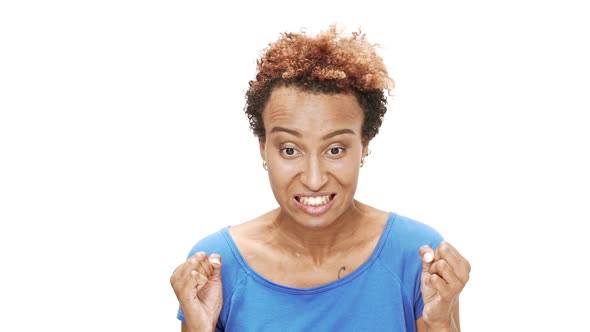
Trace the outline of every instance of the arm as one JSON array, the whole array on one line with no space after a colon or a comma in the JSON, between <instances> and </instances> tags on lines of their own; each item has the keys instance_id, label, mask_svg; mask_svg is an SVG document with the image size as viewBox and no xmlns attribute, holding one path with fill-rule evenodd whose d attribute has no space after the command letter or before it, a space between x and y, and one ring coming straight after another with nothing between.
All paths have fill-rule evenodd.
<instances>
[{"instance_id":1,"label":"arm","mask_svg":"<svg viewBox=\"0 0 590 332\"><path fill-rule=\"evenodd\" d=\"M191 332L186 324L187 323L181 322L181 332ZM215 332L219 330L214 329L212 330L211 331L211 332ZM200 331L206 331L206 329L202 329L204 330L197 330Z\"/></svg>"},{"instance_id":2,"label":"arm","mask_svg":"<svg viewBox=\"0 0 590 332\"><path fill-rule=\"evenodd\" d=\"M429 246L424 246L420 248L420 255L423 261L422 265L421 280L421 293L424 303L424 307L421 318L416 321L418 332L433 332L437 331L452 332L460 332L459 311L459 296L469 279L471 267L468 261L452 246L447 242L443 241L434 252Z\"/></svg>"},{"instance_id":3,"label":"arm","mask_svg":"<svg viewBox=\"0 0 590 332\"><path fill-rule=\"evenodd\" d=\"M181 323L181 332L192 332L197 331L199 332L204 331L211 332L215 332L220 331L214 327L210 328L212 329L206 328L193 328L192 330L188 327L186 323L182 322Z\"/></svg>"},{"instance_id":4,"label":"arm","mask_svg":"<svg viewBox=\"0 0 590 332\"><path fill-rule=\"evenodd\" d=\"M452 309L450 327L446 328L442 327L438 329L433 328L431 330L421 317L416 322L417 332L461 332L460 326L459 311L459 302L458 299Z\"/></svg>"}]
</instances>

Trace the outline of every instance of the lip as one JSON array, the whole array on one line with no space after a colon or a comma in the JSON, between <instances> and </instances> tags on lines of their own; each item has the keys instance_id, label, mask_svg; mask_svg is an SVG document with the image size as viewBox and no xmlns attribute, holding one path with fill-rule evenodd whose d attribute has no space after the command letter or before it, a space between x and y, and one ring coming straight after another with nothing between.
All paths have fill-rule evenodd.
<instances>
[{"instance_id":1,"label":"lip","mask_svg":"<svg viewBox=\"0 0 590 332\"><path fill-rule=\"evenodd\" d=\"M316 216L326 213L330 209L334 203L336 197L336 193L314 193L312 194L304 194L296 195L293 199L296 206L304 212L309 215ZM306 205L298 201L296 197L320 197L322 196L331 196L330 200L326 204L318 206L312 206Z\"/></svg>"}]
</instances>

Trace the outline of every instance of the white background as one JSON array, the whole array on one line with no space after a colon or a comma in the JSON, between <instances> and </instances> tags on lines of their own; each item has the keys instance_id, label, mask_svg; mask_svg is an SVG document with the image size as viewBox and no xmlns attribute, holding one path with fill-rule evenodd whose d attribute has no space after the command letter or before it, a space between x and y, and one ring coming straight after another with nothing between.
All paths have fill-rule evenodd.
<instances>
[{"instance_id":1,"label":"white background","mask_svg":"<svg viewBox=\"0 0 590 332\"><path fill-rule=\"evenodd\" d=\"M381 132L372 143L372 152L362 170L357 199L433 225L471 261L474 270L461 298L463 331L563 331L587 327L588 271L585 227L590 221L589 133L590 89L589 12L577 1L355 1L229 2L115 0L111 1L3 1L0 10L0 331L176 331L176 301L168 279L198 239L224 226L248 220L276 206L244 113L244 94L261 50L282 32L306 30L312 34L335 22L348 31L362 29L370 41L381 44L380 51L397 85Z\"/></svg>"}]
</instances>

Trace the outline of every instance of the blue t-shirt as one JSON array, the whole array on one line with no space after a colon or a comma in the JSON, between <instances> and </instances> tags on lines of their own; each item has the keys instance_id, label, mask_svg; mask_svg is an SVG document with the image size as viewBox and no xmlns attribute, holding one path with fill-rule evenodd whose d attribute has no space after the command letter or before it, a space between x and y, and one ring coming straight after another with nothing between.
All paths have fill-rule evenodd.
<instances>
[{"instance_id":1,"label":"blue t-shirt","mask_svg":"<svg viewBox=\"0 0 590 332\"><path fill-rule=\"evenodd\" d=\"M286 287L269 281L251 269L239 252L229 233L227 227L199 241L190 252L189 257L200 251L220 254L222 258L223 307L219 316L216 331L262 332L267 331L416 331L415 321L422 316L423 304L420 281L422 262L419 256L419 248L426 243L435 249L442 240L441 234L429 226L391 212L387 223L377 245L369 259L354 271L338 280L317 287L307 288ZM177 319L184 321L183 312L179 310Z\"/></svg>"}]
</instances>

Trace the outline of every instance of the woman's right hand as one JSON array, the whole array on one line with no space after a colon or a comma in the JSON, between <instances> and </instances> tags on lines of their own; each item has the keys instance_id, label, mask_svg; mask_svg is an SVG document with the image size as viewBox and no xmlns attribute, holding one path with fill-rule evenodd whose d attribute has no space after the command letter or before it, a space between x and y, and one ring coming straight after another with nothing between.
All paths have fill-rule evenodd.
<instances>
[{"instance_id":1,"label":"woman's right hand","mask_svg":"<svg viewBox=\"0 0 590 332\"><path fill-rule=\"evenodd\" d=\"M215 326L222 307L223 301L221 274L221 257L216 254L209 256L204 252L198 252L191 257L184 263L176 268L171 277L170 281L179 302L185 318L185 324L188 331L215 331Z\"/></svg>"}]
</instances>

